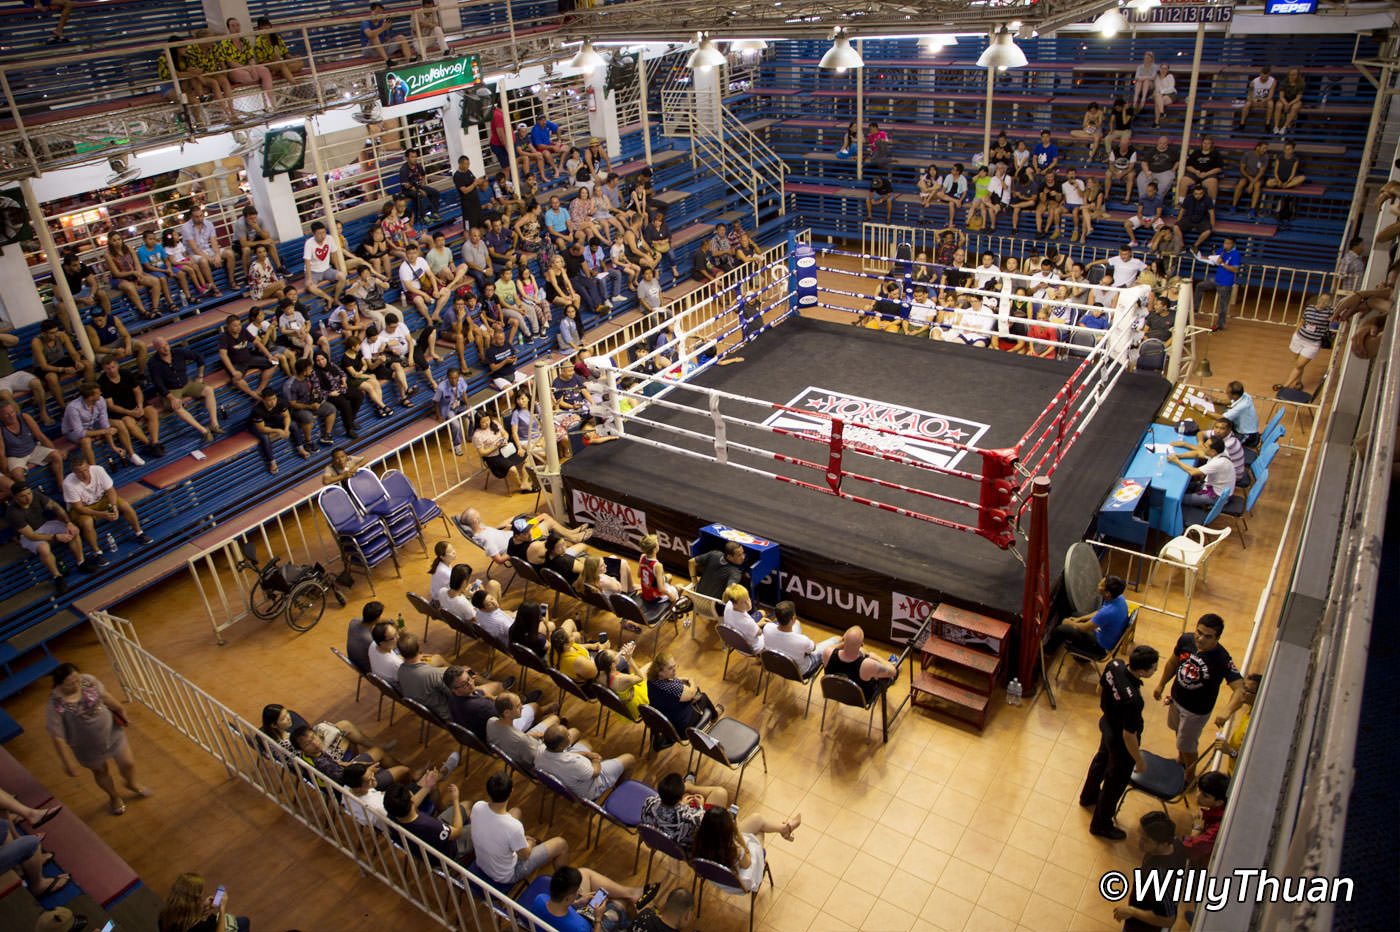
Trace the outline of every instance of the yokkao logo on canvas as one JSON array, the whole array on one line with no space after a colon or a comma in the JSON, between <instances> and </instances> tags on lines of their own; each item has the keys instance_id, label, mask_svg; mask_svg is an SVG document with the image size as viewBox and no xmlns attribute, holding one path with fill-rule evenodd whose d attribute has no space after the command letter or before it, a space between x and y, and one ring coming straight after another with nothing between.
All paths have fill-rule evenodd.
<instances>
[{"instance_id":1,"label":"yokkao logo on canvas","mask_svg":"<svg viewBox=\"0 0 1400 932\"><path fill-rule=\"evenodd\" d=\"M602 540L637 548L641 539L647 534L646 512L642 509L624 505L607 498L577 489L573 491L573 508L575 520L593 525L593 536Z\"/></svg>"}]
</instances>

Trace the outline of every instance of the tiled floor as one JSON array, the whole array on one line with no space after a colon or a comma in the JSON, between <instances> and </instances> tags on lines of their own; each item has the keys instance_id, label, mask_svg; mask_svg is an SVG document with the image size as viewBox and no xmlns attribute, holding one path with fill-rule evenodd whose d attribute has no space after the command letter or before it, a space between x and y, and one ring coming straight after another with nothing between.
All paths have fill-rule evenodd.
<instances>
[{"instance_id":1,"label":"tiled floor","mask_svg":"<svg viewBox=\"0 0 1400 932\"><path fill-rule=\"evenodd\" d=\"M1094 679L1068 666L1059 685L1059 709L1051 709L1042 692L1019 709L996 702L983 734L915 709L900 715L887 745L866 741L864 715L833 706L823 734L819 694L806 721L798 688L775 682L766 706L754 695L754 668L735 660L726 683L719 682L723 651L708 628L672 643L685 673L698 677L730 714L761 729L768 773L755 761L744 781L741 807L781 816L800 811L805 821L792 843L770 838L768 849L776 887L758 896L756 927L777 932L968 930L1047 932L1117 928L1096 884L1105 870L1135 867L1135 848L1091 837L1076 795L1097 739ZM133 746L158 795L114 819L90 780L64 777L42 732L42 689L34 687L6 707L28 730L8 746L114 846L161 893L179 871L195 869L228 886L235 911L251 916L257 929L427 930L433 923L264 801L143 709L133 712ZM186 578L176 578L115 610L137 622L144 645L251 721L265 702L284 702L310 716L353 718L378 734L372 698L353 700L353 682L327 646L342 646L350 610L329 611L318 627L300 637L281 625L245 620L229 631L227 646L215 646L198 598ZM1197 595L1192 612L1217 611L1228 620L1223 642L1240 659L1302 457L1284 451L1252 521L1248 550L1230 540ZM1238 377L1261 396L1286 368L1288 332L1275 326L1240 324L1213 339L1214 387ZM418 624L400 594L426 588L427 560L409 550L404 580L379 572L380 597ZM746 928L745 904L710 890L697 927L714 932ZM631 878L632 845L613 832L607 844L577 859L618 878ZM91 632L79 629L63 639L57 653L114 682ZM494 521L513 515L524 500L472 491L452 495L446 507L475 503ZM1166 650L1180 630L1180 622L1144 613L1137 640ZM1170 754L1171 741L1162 709L1149 709L1145 747ZM684 754L674 750L642 762L636 775L651 781L684 765ZM636 732L614 726L601 751L636 751ZM561 809L557 825L581 853L583 823ZM1119 822L1130 827L1149 806L1142 797L1128 797ZM391 732L407 747L416 742L417 725L399 718ZM480 798L485 770L478 767L464 783L463 798ZM435 625L429 643L435 651L452 646L451 632ZM440 737L415 760L441 759L449 743ZM702 769L702 780L735 782L711 764ZM574 709L576 724L592 725L593 712ZM673 869L658 857L653 872L665 878ZM362 582L353 592L356 606L370 597ZM1190 815L1177 806L1172 813L1184 830ZM463 545L464 559L480 555ZM892 694L902 699L907 679Z\"/></svg>"}]
</instances>

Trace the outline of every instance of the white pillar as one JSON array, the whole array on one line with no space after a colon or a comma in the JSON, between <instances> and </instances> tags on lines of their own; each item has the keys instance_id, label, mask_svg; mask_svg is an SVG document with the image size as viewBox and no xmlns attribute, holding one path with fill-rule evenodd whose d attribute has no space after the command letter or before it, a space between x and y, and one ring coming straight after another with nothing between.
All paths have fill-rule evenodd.
<instances>
[{"instance_id":1,"label":"white pillar","mask_svg":"<svg viewBox=\"0 0 1400 932\"><path fill-rule=\"evenodd\" d=\"M713 67L697 68L692 72L695 101L695 115L697 122L716 134L720 132L719 121L721 94L719 83L719 69Z\"/></svg>"},{"instance_id":2,"label":"white pillar","mask_svg":"<svg viewBox=\"0 0 1400 932\"><path fill-rule=\"evenodd\" d=\"M281 173L268 180L262 173L262 147L244 157L250 199L257 210L261 221L276 240L285 241L299 239L305 235L298 212L289 173ZM307 122L308 135L313 131L313 124Z\"/></svg>"},{"instance_id":3,"label":"white pillar","mask_svg":"<svg viewBox=\"0 0 1400 932\"><path fill-rule=\"evenodd\" d=\"M440 24L450 38L453 33L460 32L462 27L460 10L456 2L445 3L441 0L437 0L436 5Z\"/></svg>"},{"instance_id":4,"label":"white pillar","mask_svg":"<svg viewBox=\"0 0 1400 932\"><path fill-rule=\"evenodd\" d=\"M254 24L254 18L246 0L202 0L202 7L211 32L222 34L226 31L226 20L230 17L237 17L241 22L244 32L250 31Z\"/></svg>"},{"instance_id":5,"label":"white pillar","mask_svg":"<svg viewBox=\"0 0 1400 932\"><path fill-rule=\"evenodd\" d=\"M465 155L469 161L471 169L478 177L484 176L485 172L482 155L481 128L475 125L463 131L461 117L463 106L463 96L457 92L448 95L442 110L442 122L444 131L445 143L449 158L448 163L452 170L456 169L460 157Z\"/></svg>"},{"instance_id":6,"label":"white pillar","mask_svg":"<svg viewBox=\"0 0 1400 932\"><path fill-rule=\"evenodd\" d=\"M0 316L17 328L42 321L47 316L44 304L34 283L31 271L26 261L22 244L14 242L0 251L0 280L7 283L5 288L0 290Z\"/></svg>"},{"instance_id":7,"label":"white pillar","mask_svg":"<svg viewBox=\"0 0 1400 932\"><path fill-rule=\"evenodd\" d=\"M610 159L616 159L621 155L620 138L615 95L605 92L606 76L606 68L596 68L585 76L585 85L591 96L590 100L589 123L591 135L603 140L606 152Z\"/></svg>"}]
</instances>

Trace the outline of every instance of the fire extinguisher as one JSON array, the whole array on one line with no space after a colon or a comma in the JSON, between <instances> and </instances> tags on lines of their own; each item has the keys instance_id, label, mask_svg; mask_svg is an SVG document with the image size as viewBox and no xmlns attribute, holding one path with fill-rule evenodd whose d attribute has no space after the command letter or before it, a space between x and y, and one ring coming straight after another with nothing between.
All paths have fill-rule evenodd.
<instances>
[{"instance_id":1,"label":"fire extinguisher","mask_svg":"<svg viewBox=\"0 0 1400 932\"><path fill-rule=\"evenodd\" d=\"M590 86L587 88L588 110L591 113L597 112L597 108L596 91L594 87Z\"/></svg>"}]
</instances>

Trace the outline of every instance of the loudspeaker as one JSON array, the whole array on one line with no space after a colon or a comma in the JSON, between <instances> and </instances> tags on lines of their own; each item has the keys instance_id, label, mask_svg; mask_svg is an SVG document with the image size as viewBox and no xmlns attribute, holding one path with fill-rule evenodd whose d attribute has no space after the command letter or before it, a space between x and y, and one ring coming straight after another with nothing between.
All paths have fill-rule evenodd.
<instances>
[{"instance_id":1,"label":"loudspeaker","mask_svg":"<svg viewBox=\"0 0 1400 932\"><path fill-rule=\"evenodd\" d=\"M496 93L494 87L486 84L477 84L463 90L462 111L462 129L468 129L472 127L489 125L496 108Z\"/></svg>"},{"instance_id":2,"label":"loudspeaker","mask_svg":"<svg viewBox=\"0 0 1400 932\"><path fill-rule=\"evenodd\" d=\"M624 88L636 81L636 73L640 58L639 53L619 51L613 55L608 66L605 83L605 94Z\"/></svg>"}]
</instances>

